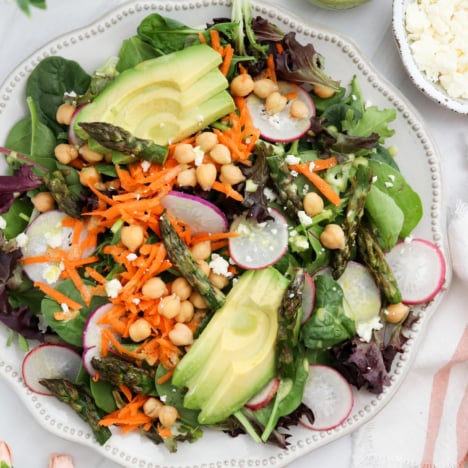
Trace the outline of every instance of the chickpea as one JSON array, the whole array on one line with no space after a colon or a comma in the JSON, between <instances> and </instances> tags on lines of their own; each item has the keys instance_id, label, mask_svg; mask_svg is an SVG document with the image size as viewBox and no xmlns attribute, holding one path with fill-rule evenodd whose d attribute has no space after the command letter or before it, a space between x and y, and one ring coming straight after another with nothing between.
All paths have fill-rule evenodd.
<instances>
[{"instance_id":1,"label":"chickpea","mask_svg":"<svg viewBox=\"0 0 468 468\"><path fill-rule=\"evenodd\" d=\"M254 82L251 76L247 73L242 73L236 76L231 82L230 87L230 91L233 96L245 97L253 91L254 87Z\"/></svg>"},{"instance_id":2,"label":"chickpea","mask_svg":"<svg viewBox=\"0 0 468 468\"><path fill-rule=\"evenodd\" d=\"M144 242L144 230L142 226L138 225L130 225L122 227L121 232L121 241L123 245L132 251L136 251Z\"/></svg>"},{"instance_id":3,"label":"chickpea","mask_svg":"<svg viewBox=\"0 0 468 468\"><path fill-rule=\"evenodd\" d=\"M174 327L168 334L169 338L174 345L179 346L185 346L193 344L194 339L193 338L193 334L190 328L186 324L178 322L174 326Z\"/></svg>"},{"instance_id":4,"label":"chickpea","mask_svg":"<svg viewBox=\"0 0 468 468\"><path fill-rule=\"evenodd\" d=\"M287 102L287 98L279 93L277 90L268 96L265 100L265 106L266 112L270 115L276 114L282 111L286 106Z\"/></svg>"},{"instance_id":5,"label":"chickpea","mask_svg":"<svg viewBox=\"0 0 468 468\"><path fill-rule=\"evenodd\" d=\"M206 260L211 254L211 243L208 239L207 241L199 242L193 245L191 249L192 256L193 256L195 260Z\"/></svg>"},{"instance_id":6,"label":"chickpea","mask_svg":"<svg viewBox=\"0 0 468 468\"><path fill-rule=\"evenodd\" d=\"M207 304L204 298L197 291L193 291L190 297L190 301L196 309L205 309L207 308Z\"/></svg>"},{"instance_id":7,"label":"chickpea","mask_svg":"<svg viewBox=\"0 0 468 468\"><path fill-rule=\"evenodd\" d=\"M209 276L210 271L210 267L207 261L198 259L196 262L202 272L207 276Z\"/></svg>"},{"instance_id":8,"label":"chickpea","mask_svg":"<svg viewBox=\"0 0 468 468\"><path fill-rule=\"evenodd\" d=\"M82 169L81 170L79 174L80 183L84 186L96 185L96 184L101 182L101 176L97 170L95 169L97 168L90 166L92 167L86 167Z\"/></svg>"},{"instance_id":9,"label":"chickpea","mask_svg":"<svg viewBox=\"0 0 468 468\"><path fill-rule=\"evenodd\" d=\"M324 208L324 203L322 197L315 192L310 192L306 194L303 200L303 204L304 210L308 216L312 217L322 212Z\"/></svg>"},{"instance_id":10,"label":"chickpea","mask_svg":"<svg viewBox=\"0 0 468 468\"><path fill-rule=\"evenodd\" d=\"M182 187L192 187L196 186L197 182L196 172L194 168L188 168L190 169L185 169L180 172L177 177L177 184Z\"/></svg>"},{"instance_id":11,"label":"chickpea","mask_svg":"<svg viewBox=\"0 0 468 468\"><path fill-rule=\"evenodd\" d=\"M331 223L327 225L320 236L320 241L325 248L334 250L341 249L345 248L345 237L343 229L339 225Z\"/></svg>"},{"instance_id":12,"label":"chickpea","mask_svg":"<svg viewBox=\"0 0 468 468\"><path fill-rule=\"evenodd\" d=\"M307 119L309 116L309 109L306 104L302 100L298 99L296 99L291 103L290 112L292 117L294 118L303 119Z\"/></svg>"},{"instance_id":13,"label":"chickpea","mask_svg":"<svg viewBox=\"0 0 468 468\"><path fill-rule=\"evenodd\" d=\"M314 85L313 88L314 93L319 97L325 99L332 97L335 93L336 92L332 89L324 86L318 85Z\"/></svg>"},{"instance_id":14,"label":"chickpea","mask_svg":"<svg viewBox=\"0 0 468 468\"><path fill-rule=\"evenodd\" d=\"M58 123L65 125L70 125L73 116L76 110L76 107L71 104L65 103L58 107L56 114L56 119Z\"/></svg>"},{"instance_id":15,"label":"chickpea","mask_svg":"<svg viewBox=\"0 0 468 468\"><path fill-rule=\"evenodd\" d=\"M220 181L225 184L234 185L239 183L245 180L245 176L244 175L239 167L233 164L224 164L220 169Z\"/></svg>"},{"instance_id":16,"label":"chickpea","mask_svg":"<svg viewBox=\"0 0 468 468\"><path fill-rule=\"evenodd\" d=\"M384 315L386 319L389 323L397 323L404 319L408 314L410 307L400 302L401 303L391 304L386 307L384 311Z\"/></svg>"},{"instance_id":17,"label":"chickpea","mask_svg":"<svg viewBox=\"0 0 468 468\"><path fill-rule=\"evenodd\" d=\"M55 200L50 192L39 192L38 194L31 198L31 201L38 212L45 212L54 209L55 205Z\"/></svg>"},{"instance_id":18,"label":"chickpea","mask_svg":"<svg viewBox=\"0 0 468 468\"><path fill-rule=\"evenodd\" d=\"M140 318L130 325L129 330L129 337L135 342L140 342L144 340L150 336L152 331L151 326L149 322L143 318Z\"/></svg>"},{"instance_id":19,"label":"chickpea","mask_svg":"<svg viewBox=\"0 0 468 468\"><path fill-rule=\"evenodd\" d=\"M219 274L215 273L212 270L209 275L209 279L213 286L214 286L219 289L224 289L222 288L226 287L229 282L229 279L224 275Z\"/></svg>"},{"instance_id":20,"label":"chickpea","mask_svg":"<svg viewBox=\"0 0 468 468\"><path fill-rule=\"evenodd\" d=\"M223 144L217 144L210 150L209 155L213 160L214 161L219 164L227 164L231 162L231 152L227 146Z\"/></svg>"},{"instance_id":21,"label":"chickpea","mask_svg":"<svg viewBox=\"0 0 468 468\"><path fill-rule=\"evenodd\" d=\"M79 149L79 153L84 160L89 163L93 163L102 161L104 158L104 154L94 151L89 148L88 144L84 143Z\"/></svg>"},{"instance_id":22,"label":"chickpea","mask_svg":"<svg viewBox=\"0 0 468 468\"><path fill-rule=\"evenodd\" d=\"M151 299L157 299L165 295L168 291L164 282L161 278L157 277L153 277L146 281L141 290L143 295Z\"/></svg>"},{"instance_id":23,"label":"chickpea","mask_svg":"<svg viewBox=\"0 0 468 468\"><path fill-rule=\"evenodd\" d=\"M190 296L192 292L192 287L184 277L177 277L173 282L171 288L172 293L177 295L180 299L182 301L183 301L187 300Z\"/></svg>"},{"instance_id":24,"label":"chickpea","mask_svg":"<svg viewBox=\"0 0 468 468\"><path fill-rule=\"evenodd\" d=\"M56 159L61 163L67 165L72 161L78 157L78 150L73 146L69 144L63 143L55 146L54 152Z\"/></svg>"},{"instance_id":25,"label":"chickpea","mask_svg":"<svg viewBox=\"0 0 468 468\"><path fill-rule=\"evenodd\" d=\"M159 410L159 420L162 425L166 427L170 427L174 425L175 422L179 416L178 412L176 408L170 405L163 405Z\"/></svg>"},{"instance_id":26,"label":"chickpea","mask_svg":"<svg viewBox=\"0 0 468 468\"><path fill-rule=\"evenodd\" d=\"M196 154L194 149L192 145L188 143L181 143L176 145L174 149L174 157L179 163L183 164L187 164L193 162L196 158Z\"/></svg>"},{"instance_id":27,"label":"chickpea","mask_svg":"<svg viewBox=\"0 0 468 468\"><path fill-rule=\"evenodd\" d=\"M216 179L217 172L215 165L210 163L205 163L207 164L202 164L196 168L196 176L198 183L203 190L209 190L212 186Z\"/></svg>"},{"instance_id":28,"label":"chickpea","mask_svg":"<svg viewBox=\"0 0 468 468\"><path fill-rule=\"evenodd\" d=\"M254 82L254 87L253 91L255 95L262 99L266 99L269 95L279 89L277 84L270 79L267 78L263 79L259 79Z\"/></svg>"},{"instance_id":29,"label":"chickpea","mask_svg":"<svg viewBox=\"0 0 468 468\"><path fill-rule=\"evenodd\" d=\"M180 310L180 303L181 303L180 299L177 295L173 294L162 298L158 305L158 312L165 317L170 319L175 318L179 314Z\"/></svg>"},{"instance_id":30,"label":"chickpea","mask_svg":"<svg viewBox=\"0 0 468 468\"><path fill-rule=\"evenodd\" d=\"M193 319L194 315L194 307L192 303L188 300L185 300L181 302L180 312L179 310L179 312L175 319L178 322L182 322L187 323L191 321Z\"/></svg>"},{"instance_id":31,"label":"chickpea","mask_svg":"<svg viewBox=\"0 0 468 468\"><path fill-rule=\"evenodd\" d=\"M205 152L209 152L218 142L218 138L216 134L215 133L206 131L199 134L196 138L195 142L196 146L199 146L202 151Z\"/></svg>"},{"instance_id":32,"label":"chickpea","mask_svg":"<svg viewBox=\"0 0 468 468\"><path fill-rule=\"evenodd\" d=\"M150 397L144 404L143 406L143 410L145 414L146 415L153 419L154 419L158 418L160 410L164 405L160 400L154 397Z\"/></svg>"}]
</instances>

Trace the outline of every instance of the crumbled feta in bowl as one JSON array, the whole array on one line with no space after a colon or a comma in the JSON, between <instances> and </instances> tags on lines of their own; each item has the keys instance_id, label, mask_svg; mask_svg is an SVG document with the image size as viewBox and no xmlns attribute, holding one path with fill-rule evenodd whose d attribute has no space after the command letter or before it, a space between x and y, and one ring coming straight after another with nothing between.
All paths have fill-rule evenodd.
<instances>
[{"instance_id":1,"label":"crumbled feta in bowl","mask_svg":"<svg viewBox=\"0 0 468 468\"><path fill-rule=\"evenodd\" d=\"M468 114L468 27L468 2L464 0L394 0L393 7L393 31L402 59L403 63L416 86L434 100L450 109L463 114Z\"/></svg>"}]
</instances>

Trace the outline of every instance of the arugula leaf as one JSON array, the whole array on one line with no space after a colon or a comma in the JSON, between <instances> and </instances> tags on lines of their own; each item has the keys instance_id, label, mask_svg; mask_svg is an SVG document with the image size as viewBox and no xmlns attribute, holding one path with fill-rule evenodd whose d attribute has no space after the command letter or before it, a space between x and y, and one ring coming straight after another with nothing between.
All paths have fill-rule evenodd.
<instances>
[{"instance_id":1,"label":"arugula leaf","mask_svg":"<svg viewBox=\"0 0 468 468\"><path fill-rule=\"evenodd\" d=\"M331 276L325 275L318 275L315 277L316 295L316 303L314 312L302 328L302 335L303 341L306 347L314 349L327 349L355 335L356 329L354 321L345 315L343 304L343 292L341 287Z\"/></svg>"}]
</instances>

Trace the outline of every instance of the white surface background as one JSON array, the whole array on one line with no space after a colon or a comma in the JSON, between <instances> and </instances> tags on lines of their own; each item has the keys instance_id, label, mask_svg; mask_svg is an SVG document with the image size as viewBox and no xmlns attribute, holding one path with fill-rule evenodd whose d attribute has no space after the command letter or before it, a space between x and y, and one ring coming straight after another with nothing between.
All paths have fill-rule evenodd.
<instances>
[{"instance_id":1,"label":"white surface background","mask_svg":"<svg viewBox=\"0 0 468 468\"><path fill-rule=\"evenodd\" d=\"M457 114L440 107L418 91L408 78L402 66L391 30L391 0L372 0L359 8L343 11L328 11L310 5L303 0L277 0L277 3L299 15L305 20L335 29L353 40L376 68L406 96L421 113L440 151L440 155L445 173L445 188L446 204L449 210L458 198L468 202L468 117ZM43 44L65 32L84 26L100 17L117 4L122 3L117 0L47 0L48 6L46 11L34 9L31 20L19 12L15 5L4 0L0 0L0 83L4 80L7 74L21 61ZM49 434L24 410L18 398L4 381L0 381L0 440L6 440L12 449L16 468L37 468L47 466L49 455L54 452L67 453L73 456L76 468L114 468L119 466L103 458L91 449L80 446ZM314 466L320 468L348 468L352 466L352 436L347 436L313 452L290 465L294 468ZM451 294L466 294L459 285L451 290L440 309L446 304Z\"/></svg>"}]
</instances>

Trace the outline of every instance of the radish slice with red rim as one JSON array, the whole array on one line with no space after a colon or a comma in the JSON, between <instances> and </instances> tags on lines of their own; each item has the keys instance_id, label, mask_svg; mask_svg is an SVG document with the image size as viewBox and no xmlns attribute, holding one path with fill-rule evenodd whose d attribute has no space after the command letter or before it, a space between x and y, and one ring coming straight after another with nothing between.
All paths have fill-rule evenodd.
<instances>
[{"instance_id":1,"label":"radish slice with red rim","mask_svg":"<svg viewBox=\"0 0 468 468\"><path fill-rule=\"evenodd\" d=\"M176 191L172 191L162 199L161 204L170 214L188 225L194 234L201 233L218 233L226 231L228 225L226 216L219 208L210 202L199 197L181 192Z\"/></svg>"},{"instance_id":2,"label":"radish slice with red rim","mask_svg":"<svg viewBox=\"0 0 468 468\"><path fill-rule=\"evenodd\" d=\"M344 422L351 412L354 404L354 397L351 385L346 380L339 372L331 367L320 364L314 364L310 366L309 375L306 383L303 398L303 403L307 405L312 411L314 416L314 421L312 424L306 417L300 418L300 422L303 426L312 430L323 431L333 429Z\"/></svg>"},{"instance_id":3,"label":"radish slice with red rim","mask_svg":"<svg viewBox=\"0 0 468 468\"><path fill-rule=\"evenodd\" d=\"M108 311L113 306L109 302L96 308L89 316L84 326L82 338L84 351L82 357L83 365L90 376L94 376L96 372L91 363L92 357L100 357L101 355L102 335L101 334L102 328L107 326L99 323L101 319Z\"/></svg>"},{"instance_id":4,"label":"radish slice with red rim","mask_svg":"<svg viewBox=\"0 0 468 468\"><path fill-rule=\"evenodd\" d=\"M298 85L291 83L281 81L278 82L279 92L283 95L298 95L296 97L289 99L285 108L280 112L271 115L267 113L265 105L265 100L260 98L253 93L248 96L247 103L248 108L255 127L259 129L262 137L267 140L278 142L288 142L293 141L301 137L309 130L311 123L310 119L315 115L315 105L309 93ZM303 118L293 117L291 114L291 106L296 98L306 105L308 112L308 116Z\"/></svg>"},{"instance_id":5,"label":"radish slice with red rim","mask_svg":"<svg viewBox=\"0 0 468 468\"><path fill-rule=\"evenodd\" d=\"M84 142L84 140L78 136L75 130L75 126L74 124L77 116L82 108L86 106L88 104L84 104L76 108L75 112L73 113L71 121L68 128L68 139L70 144L77 147L81 146Z\"/></svg>"},{"instance_id":6,"label":"radish slice with red rim","mask_svg":"<svg viewBox=\"0 0 468 468\"><path fill-rule=\"evenodd\" d=\"M398 243L391 251L386 254L386 258L393 272L402 295L402 302L412 305L420 304L431 301L438 293L444 284L446 271L446 264L444 256L440 248L431 242L424 239L414 238Z\"/></svg>"},{"instance_id":7,"label":"radish slice with red rim","mask_svg":"<svg viewBox=\"0 0 468 468\"><path fill-rule=\"evenodd\" d=\"M50 391L38 382L42 379L59 378L65 378L71 381L75 381L81 368L81 357L77 352L67 346L54 344L42 344L32 349L25 355L22 365L22 377L27 387L33 392L45 395L50 395Z\"/></svg>"},{"instance_id":8,"label":"radish slice with red rim","mask_svg":"<svg viewBox=\"0 0 468 468\"><path fill-rule=\"evenodd\" d=\"M309 319L312 314L315 304L315 284L313 279L311 275L306 272L304 276L304 285L302 295L302 316L301 323L303 324Z\"/></svg>"},{"instance_id":9,"label":"radish slice with red rim","mask_svg":"<svg viewBox=\"0 0 468 468\"><path fill-rule=\"evenodd\" d=\"M258 410L263 408L268 405L275 395L278 389L280 382L278 378L275 377L269 381L262 390L258 393L250 400L244 405L251 410Z\"/></svg>"},{"instance_id":10,"label":"radish slice with red rim","mask_svg":"<svg viewBox=\"0 0 468 468\"><path fill-rule=\"evenodd\" d=\"M237 217L233 222L230 229L231 232L236 232L240 235L229 238L229 250L231 258L241 268L254 270L263 269L275 263L285 254L288 244L288 226L286 218L277 209L269 208L269 214L274 218L259 224L255 219L249 218L244 214Z\"/></svg>"},{"instance_id":11,"label":"radish slice with red rim","mask_svg":"<svg viewBox=\"0 0 468 468\"><path fill-rule=\"evenodd\" d=\"M62 225L62 221L68 216L64 212L57 210L53 210L39 214L29 225L25 231L27 241L21 248L22 253L24 258L33 256L46 255L50 248L60 248L65 251L69 251L72 241L73 233L73 229ZM57 262L41 262L37 263L24 264L23 268L25 272L32 281L37 281L42 282L46 280L48 284L54 284L58 281L62 266ZM83 254L83 258L89 256L94 249L94 245L85 250ZM80 241L84 240L88 234L87 230L83 229L80 237Z\"/></svg>"}]
</instances>

